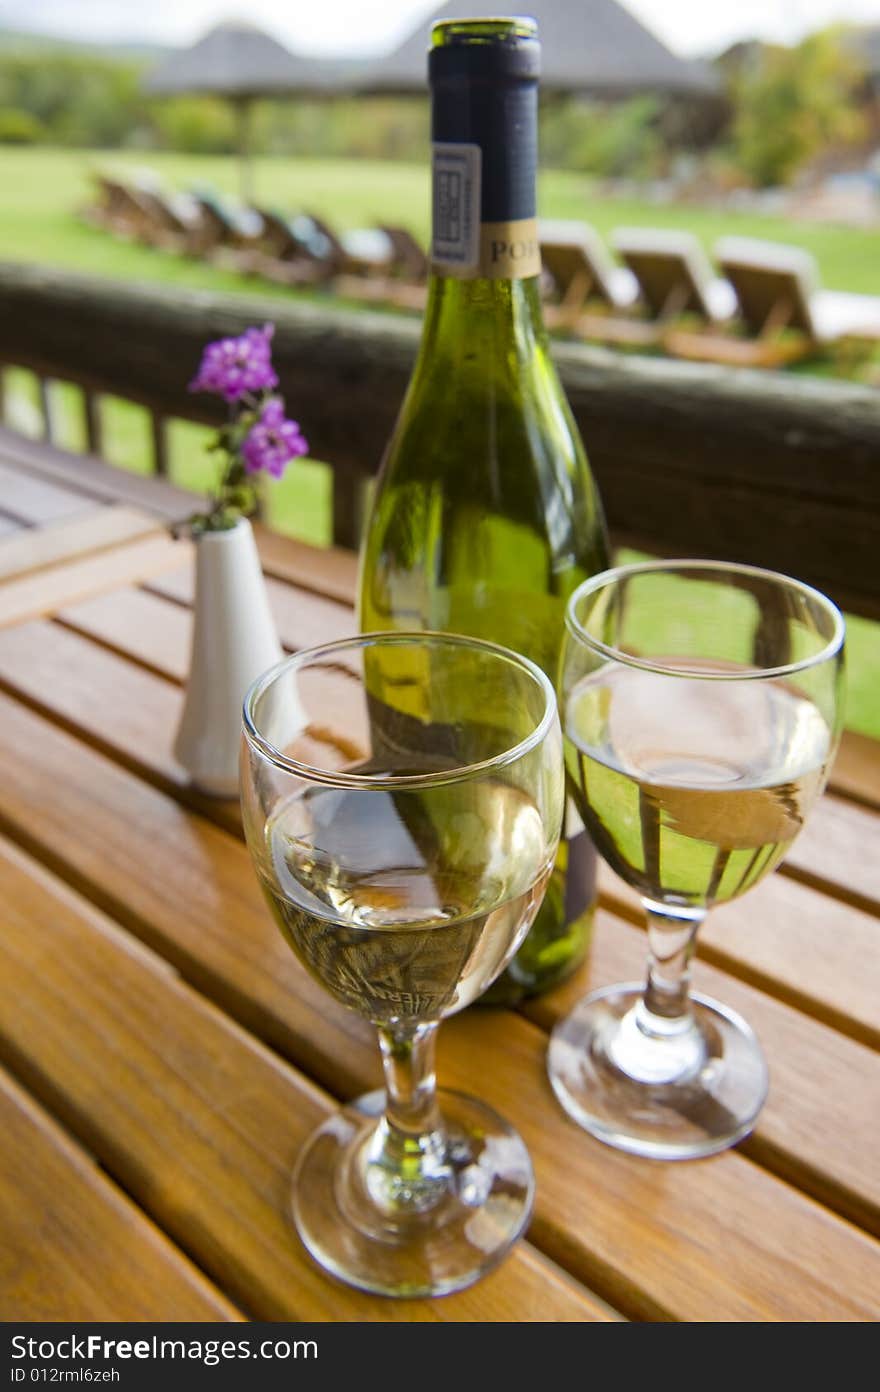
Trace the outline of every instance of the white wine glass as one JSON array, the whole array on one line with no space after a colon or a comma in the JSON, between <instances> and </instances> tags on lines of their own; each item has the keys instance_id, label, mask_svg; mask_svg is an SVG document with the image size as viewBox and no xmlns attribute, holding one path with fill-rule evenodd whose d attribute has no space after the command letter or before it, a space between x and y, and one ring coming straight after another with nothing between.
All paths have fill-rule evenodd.
<instances>
[{"instance_id":1,"label":"white wine glass","mask_svg":"<svg viewBox=\"0 0 880 1392\"><path fill-rule=\"evenodd\" d=\"M611 986L588 995L554 1030L547 1058L551 1082L566 1111L586 1130L615 1147L652 1158L677 1159L707 1155L730 1146L751 1130L767 1094L768 1075L763 1053L749 1025L730 1009L689 990L689 965L698 929L710 907L749 890L781 861L822 789L838 743L842 713L844 622L838 609L822 594L794 579L745 565L695 561L646 562L610 570L580 585L568 603L560 685L566 762L580 809L601 856L641 897L647 916L648 981Z\"/></svg>"},{"instance_id":2,"label":"white wine glass","mask_svg":"<svg viewBox=\"0 0 880 1392\"><path fill-rule=\"evenodd\" d=\"M303 965L334 998L374 1023L378 1031L386 1086L332 1116L304 1146L294 1176L292 1213L306 1248L327 1271L358 1288L396 1296L438 1295L464 1287L497 1263L522 1231L530 1215L534 1184L529 1154L516 1132L489 1108L465 1095L436 1090L433 1049L440 1020L470 1004L504 969L528 930L555 862L564 800L562 740L553 685L535 664L493 644L442 634L367 634L296 654L257 680L245 700L242 751L242 801L245 830L258 877L281 931Z\"/></svg>"}]
</instances>

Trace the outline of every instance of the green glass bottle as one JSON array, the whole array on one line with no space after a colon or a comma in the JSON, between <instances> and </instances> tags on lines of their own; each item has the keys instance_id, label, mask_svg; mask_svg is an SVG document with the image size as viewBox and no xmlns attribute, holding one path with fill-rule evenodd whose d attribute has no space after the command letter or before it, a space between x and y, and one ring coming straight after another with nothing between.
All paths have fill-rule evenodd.
<instances>
[{"instance_id":1,"label":"green glass bottle","mask_svg":"<svg viewBox=\"0 0 880 1392\"><path fill-rule=\"evenodd\" d=\"M609 565L603 512L580 439L549 353L541 316L539 247L536 222L537 98L540 49L533 20L450 20L434 26L429 61L432 94L433 202L432 273L420 350L411 381L378 478L362 551L359 606L362 631L428 628L488 638L530 656L555 680L567 597L583 579ZM569 827L544 904L516 958L483 999L508 1003L556 984L582 959L588 945L595 894L595 852L582 828Z\"/></svg>"}]
</instances>

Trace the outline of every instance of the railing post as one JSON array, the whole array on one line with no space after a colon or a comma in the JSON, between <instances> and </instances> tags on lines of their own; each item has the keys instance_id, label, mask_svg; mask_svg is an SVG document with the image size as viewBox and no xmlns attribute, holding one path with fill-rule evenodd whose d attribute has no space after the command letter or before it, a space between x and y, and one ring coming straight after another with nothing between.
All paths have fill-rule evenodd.
<instances>
[{"instance_id":1,"label":"railing post","mask_svg":"<svg viewBox=\"0 0 880 1392\"><path fill-rule=\"evenodd\" d=\"M85 387L82 392L82 404L88 452L100 457L102 453L103 441L100 396Z\"/></svg>"},{"instance_id":2,"label":"railing post","mask_svg":"<svg viewBox=\"0 0 880 1392\"><path fill-rule=\"evenodd\" d=\"M347 467L336 467L333 471L332 508L332 538L335 545L354 550L359 548L363 519L364 479L360 474Z\"/></svg>"},{"instance_id":3,"label":"railing post","mask_svg":"<svg viewBox=\"0 0 880 1392\"><path fill-rule=\"evenodd\" d=\"M54 412L55 403L53 399L52 383L47 379L41 376L37 380L39 397L43 423L43 431L44 439L51 445L55 443L57 434Z\"/></svg>"},{"instance_id":4,"label":"railing post","mask_svg":"<svg viewBox=\"0 0 880 1392\"><path fill-rule=\"evenodd\" d=\"M160 477L167 477L169 471L168 456L167 418L154 410L150 415L151 428L153 472Z\"/></svg>"}]
</instances>

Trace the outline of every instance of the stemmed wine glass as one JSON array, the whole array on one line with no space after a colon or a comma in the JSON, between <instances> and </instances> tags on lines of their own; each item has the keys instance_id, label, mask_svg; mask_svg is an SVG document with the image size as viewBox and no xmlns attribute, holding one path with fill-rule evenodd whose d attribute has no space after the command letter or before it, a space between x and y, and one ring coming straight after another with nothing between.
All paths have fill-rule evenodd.
<instances>
[{"instance_id":1,"label":"stemmed wine glass","mask_svg":"<svg viewBox=\"0 0 880 1392\"><path fill-rule=\"evenodd\" d=\"M371 1020L378 1029L386 1087L332 1116L306 1143L294 1176L293 1215L304 1245L324 1268L354 1286L389 1295L424 1296L461 1289L495 1264L520 1234L530 1214L534 1183L528 1152L516 1132L485 1105L459 1093L436 1091L433 1057L439 1020L469 1005L506 966L528 930L554 863L564 803L562 740L552 685L536 665L502 648L465 638L426 633L365 635L298 653L257 680L245 700L242 752L242 803L247 840L262 887L282 933L304 966L338 1001Z\"/></svg>"},{"instance_id":2,"label":"stemmed wine glass","mask_svg":"<svg viewBox=\"0 0 880 1392\"><path fill-rule=\"evenodd\" d=\"M580 809L601 855L641 897L648 919L648 984L615 985L590 994L555 1028L547 1057L551 1083L568 1113L596 1137L629 1152L666 1159L705 1156L730 1145L750 1131L767 1094L767 1069L761 1049L747 1023L723 1005L689 991L689 964L698 928L709 908L747 891L782 860L824 785L841 729L844 622L837 608L819 592L793 579L750 566L702 561L659 561L614 568L581 584L568 603L560 686L566 762Z\"/></svg>"}]
</instances>

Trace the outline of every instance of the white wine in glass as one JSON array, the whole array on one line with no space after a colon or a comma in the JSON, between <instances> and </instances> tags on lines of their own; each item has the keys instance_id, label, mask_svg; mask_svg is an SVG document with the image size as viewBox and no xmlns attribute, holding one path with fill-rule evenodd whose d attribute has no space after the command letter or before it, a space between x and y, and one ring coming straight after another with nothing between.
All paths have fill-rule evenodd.
<instances>
[{"instance_id":1,"label":"white wine in glass","mask_svg":"<svg viewBox=\"0 0 880 1392\"><path fill-rule=\"evenodd\" d=\"M709 908L748 891L779 863L788 850L825 782L839 736L844 632L841 614L824 596L795 580L751 567L692 560L619 567L580 586L569 605L562 677L566 760L583 816L604 859L641 896L647 915L649 959L646 985L611 986L588 997L554 1030L549 1053L550 1078L563 1105L589 1132L620 1148L656 1158L689 1158L724 1149L751 1130L767 1092L767 1068L750 1027L729 1009L689 991L689 964L698 928Z\"/></svg>"},{"instance_id":2,"label":"white wine in glass","mask_svg":"<svg viewBox=\"0 0 880 1392\"><path fill-rule=\"evenodd\" d=\"M576 784L587 807L596 840L609 864L629 883L651 897L698 905L725 902L746 890L780 861L802 826L806 811L824 782L832 735L816 705L780 684L706 680L697 666L690 681L684 664L676 683L621 665L587 676L572 690L566 706L566 729L575 753Z\"/></svg>"},{"instance_id":3,"label":"white wine in glass","mask_svg":"<svg viewBox=\"0 0 880 1392\"><path fill-rule=\"evenodd\" d=\"M518 1134L490 1109L465 1095L436 1090L433 1055L439 1021L470 1004L504 970L529 928L555 864L564 800L562 740L552 684L538 666L503 648L454 635L385 633L361 636L296 654L258 680L245 699L241 802L246 835L260 882L280 929L306 970L338 1001L373 1022L378 1031L386 1086L328 1119L304 1147L294 1177L293 1215L304 1245L326 1270L360 1288L398 1297L433 1295L461 1289L497 1263L522 1231L531 1211L534 1184L529 1156Z\"/></svg>"},{"instance_id":4,"label":"white wine in glass","mask_svg":"<svg viewBox=\"0 0 880 1392\"><path fill-rule=\"evenodd\" d=\"M403 795L388 791L309 789L282 806L266 826L267 854L274 874L264 887L286 940L308 968L335 997L378 1023L437 1018L471 1004L499 974L540 902L547 879L546 832L535 801L510 784L489 780L475 784L467 796L481 837L517 847L516 857L497 867L486 858L485 844L466 860L460 849L447 857L438 857L434 827L406 825ZM435 815L460 814L461 791L434 790Z\"/></svg>"}]
</instances>

